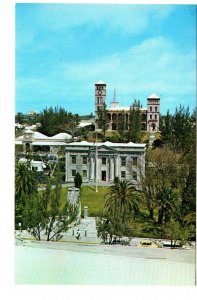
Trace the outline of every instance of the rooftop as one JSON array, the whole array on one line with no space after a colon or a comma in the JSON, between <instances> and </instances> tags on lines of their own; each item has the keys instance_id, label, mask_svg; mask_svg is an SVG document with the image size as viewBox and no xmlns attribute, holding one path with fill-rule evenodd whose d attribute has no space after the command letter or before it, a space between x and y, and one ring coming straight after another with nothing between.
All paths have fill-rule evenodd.
<instances>
[{"instance_id":1,"label":"rooftop","mask_svg":"<svg viewBox=\"0 0 197 300\"><path fill-rule=\"evenodd\" d=\"M60 140L70 139L72 136L70 134L66 133L60 133L58 134L57 134L53 136L48 138L49 139L62 139Z\"/></svg>"},{"instance_id":2,"label":"rooftop","mask_svg":"<svg viewBox=\"0 0 197 300\"><path fill-rule=\"evenodd\" d=\"M92 146L90 147L96 146L100 147L101 146L118 147L144 147L147 145L145 144L139 144L131 142L127 143L113 143L108 141L104 142L94 142L96 143L92 142L83 141L79 142L73 142L66 145L67 146Z\"/></svg>"},{"instance_id":3,"label":"rooftop","mask_svg":"<svg viewBox=\"0 0 197 300\"><path fill-rule=\"evenodd\" d=\"M99 84L106 85L102 80L99 80L99 81L94 84Z\"/></svg>"},{"instance_id":4,"label":"rooftop","mask_svg":"<svg viewBox=\"0 0 197 300\"><path fill-rule=\"evenodd\" d=\"M160 99L160 98L156 93L152 93L147 99Z\"/></svg>"}]
</instances>

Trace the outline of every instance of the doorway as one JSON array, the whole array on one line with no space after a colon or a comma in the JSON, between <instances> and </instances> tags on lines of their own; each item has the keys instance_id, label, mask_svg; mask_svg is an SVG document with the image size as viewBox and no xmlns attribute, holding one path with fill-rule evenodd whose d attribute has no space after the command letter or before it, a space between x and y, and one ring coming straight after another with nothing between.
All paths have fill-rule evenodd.
<instances>
[{"instance_id":1,"label":"doorway","mask_svg":"<svg viewBox=\"0 0 197 300\"><path fill-rule=\"evenodd\" d=\"M102 174L101 178L102 176L102 181L106 181L106 171L102 171L102 172L101 176Z\"/></svg>"},{"instance_id":2,"label":"doorway","mask_svg":"<svg viewBox=\"0 0 197 300\"><path fill-rule=\"evenodd\" d=\"M152 131L155 131L156 127L155 123L153 123L152 126Z\"/></svg>"},{"instance_id":3,"label":"doorway","mask_svg":"<svg viewBox=\"0 0 197 300\"><path fill-rule=\"evenodd\" d=\"M30 143L26 143L25 146L25 150L26 152L30 152Z\"/></svg>"}]
</instances>

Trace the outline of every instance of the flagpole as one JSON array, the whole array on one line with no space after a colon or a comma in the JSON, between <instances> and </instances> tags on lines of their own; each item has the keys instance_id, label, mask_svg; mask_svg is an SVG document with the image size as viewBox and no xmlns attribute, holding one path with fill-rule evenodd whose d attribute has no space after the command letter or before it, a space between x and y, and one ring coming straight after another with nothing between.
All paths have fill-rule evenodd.
<instances>
[{"instance_id":1,"label":"flagpole","mask_svg":"<svg viewBox=\"0 0 197 300\"><path fill-rule=\"evenodd\" d=\"M98 159L98 155L97 140L97 124L96 122L95 126L96 130L96 145L95 143L96 151L95 155L96 153L95 157L96 156L95 158L96 162L95 160L96 174L95 187L95 191L98 192L98 184L97 180L98 176L97 177L98 173L97 169L98 167L97 161ZM97 119L96 121L97 122Z\"/></svg>"}]
</instances>

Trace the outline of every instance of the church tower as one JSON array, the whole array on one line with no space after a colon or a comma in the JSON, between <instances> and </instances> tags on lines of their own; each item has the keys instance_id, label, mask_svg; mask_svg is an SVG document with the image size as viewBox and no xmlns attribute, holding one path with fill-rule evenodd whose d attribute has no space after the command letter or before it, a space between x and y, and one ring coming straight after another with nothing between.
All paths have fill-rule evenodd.
<instances>
[{"instance_id":1,"label":"church tower","mask_svg":"<svg viewBox=\"0 0 197 300\"><path fill-rule=\"evenodd\" d=\"M95 116L97 119L97 113L100 106L102 108L105 103L106 105L106 84L101 80L96 83L95 84Z\"/></svg>"},{"instance_id":2,"label":"church tower","mask_svg":"<svg viewBox=\"0 0 197 300\"><path fill-rule=\"evenodd\" d=\"M157 94L153 93L147 99L147 131L150 132L158 132L159 130L159 125L160 107L160 98Z\"/></svg>"}]
</instances>

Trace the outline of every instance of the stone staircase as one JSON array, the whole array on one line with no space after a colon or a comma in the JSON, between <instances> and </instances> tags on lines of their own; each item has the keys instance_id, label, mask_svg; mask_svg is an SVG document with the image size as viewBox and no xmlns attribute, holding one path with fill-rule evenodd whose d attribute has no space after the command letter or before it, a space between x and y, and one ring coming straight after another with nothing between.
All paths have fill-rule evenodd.
<instances>
[{"instance_id":1,"label":"stone staircase","mask_svg":"<svg viewBox=\"0 0 197 300\"><path fill-rule=\"evenodd\" d=\"M84 242L100 242L100 240L97 236L96 223L95 218L91 217L86 218L88 219L81 219L81 223L78 225L71 227L65 234L64 233L63 240L77 241ZM77 240L77 235L79 231L80 233L80 238L81 239Z\"/></svg>"}]
</instances>

